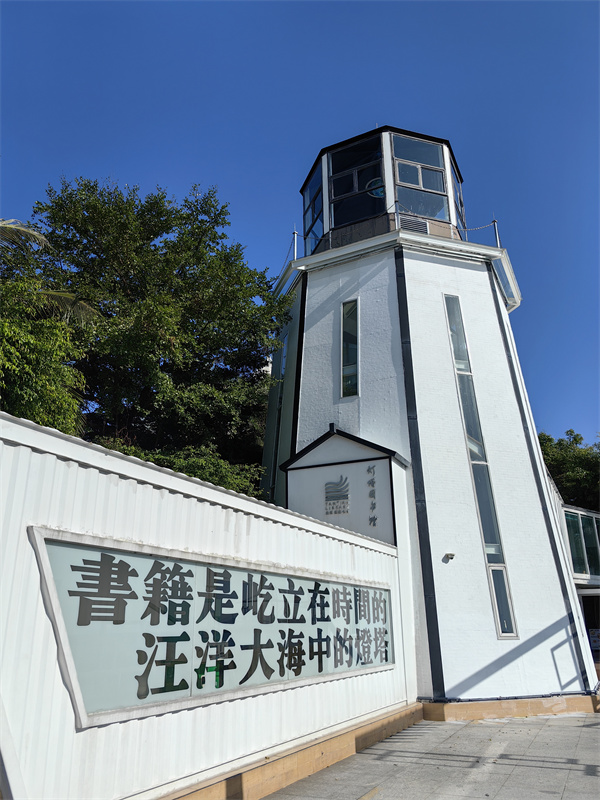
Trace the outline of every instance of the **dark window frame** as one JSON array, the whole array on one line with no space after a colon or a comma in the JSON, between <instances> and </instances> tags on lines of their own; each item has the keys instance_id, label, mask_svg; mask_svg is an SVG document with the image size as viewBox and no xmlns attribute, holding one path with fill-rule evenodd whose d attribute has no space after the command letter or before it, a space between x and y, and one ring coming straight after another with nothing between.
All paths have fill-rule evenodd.
<instances>
[{"instance_id":1,"label":"dark window frame","mask_svg":"<svg viewBox=\"0 0 600 800\"><path fill-rule=\"evenodd\" d=\"M312 173L303 193L303 217L304 241L305 255L311 255L315 250L322 239L324 234L323 217L323 206L324 196L322 174L322 166L320 162ZM310 247L311 235L315 226L320 221L323 228L321 235L315 238L314 246ZM310 188L313 177L320 175L318 187L312 196L307 197L307 193ZM320 209L318 213L315 213L315 207L320 198ZM307 220L309 220L309 224L307 226Z\"/></svg>"},{"instance_id":2,"label":"dark window frame","mask_svg":"<svg viewBox=\"0 0 600 800\"><path fill-rule=\"evenodd\" d=\"M447 196L448 199L447 182L444 168L433 167L416 162L412 162L407 160L395 158L395 184L435 194ZM423 185L422 173L422 169L428 170L442 174L443 183L445 187L443 191L428 188ZM400 164L406 164L417 168L419 177L419 184L410 183L400 180L398 166Z\"/></svg>"},{"instance_id":3,"label":"dark window frame","mask_svg":"<svg viewBox=\"0 0 600 800\"><path fill-rule=\"evenodd\" d=\"M367 194L377 199L382 198L384 203L384 208L381 214L385 214L387 210L387 204L384 165L384 151L382 139L379 134L379 158L333 173L333 159L335 155L349 148L342 148L332 151L328 154L328 185L330 229L343 228L350 224L354 224L374 217L370 212L349 222L335 224L335 208L338 203L345 200ZM380 184L358 190L359 180L359 171L378 165L380 174ZM352 175L352 191L336 196L334 192L334 181ZM374 195L373 191L380 189L382 193L380 196Z\"/></svg>"},{"instance_id":4,"label":"dark window frame","mask_svg":"<svg viewBox=\"0 0 600 800\"><path fill-rule=\"evenodd\" d=\"M341 398L354 397L359 396L359 327L360 319L358 298L354 298L347 301L342 302L341 309L341 389L340 394ZM355 337L354 348L354 360L349 360L347 357L352 350L347 349L347 339L352 337L353 333ZM350 319L350 326L346 323Z\"/></svg>"}]
</instances>

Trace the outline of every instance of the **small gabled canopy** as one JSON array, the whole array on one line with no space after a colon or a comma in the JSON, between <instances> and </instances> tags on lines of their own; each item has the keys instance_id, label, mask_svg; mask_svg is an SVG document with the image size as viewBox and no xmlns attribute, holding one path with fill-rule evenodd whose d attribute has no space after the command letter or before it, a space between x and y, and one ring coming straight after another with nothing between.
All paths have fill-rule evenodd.
<instances>
[{"instance_id":1,"label":"small gabled canopy","mask_svg":"<svg viewBox=\"0 0 600 800\"><path fill-rule=\"evenodd\" d=\"M382 446L341 430L334 423L330 423L329 430L288 460L281 464L279 468L284 471L320 465L324 463L323 455L325 455L325 463L348 462L371 459L375 457L383 457L392 458L405 467L410 466L409 462L393 450ZM315 451L325 449L325 453Z\"/></svg>"}]
</instances>

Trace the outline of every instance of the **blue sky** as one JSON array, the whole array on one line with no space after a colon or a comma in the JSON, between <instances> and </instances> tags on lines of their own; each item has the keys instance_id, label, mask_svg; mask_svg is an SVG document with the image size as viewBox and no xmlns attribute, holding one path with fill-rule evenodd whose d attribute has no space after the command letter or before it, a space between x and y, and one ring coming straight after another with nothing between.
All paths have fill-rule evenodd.
<instances>
[{"instance_id":1,"label":"blue sky","mask_svg":"<svg viewBox=\"0 0 600 800\"><path fill-rule=\"evenodd\" d=\"M557 437L572 427L592 443L598 430L599 102L599 4L594 0L512 2L488 0L353 1L155 0L65 1L3 0L1 10L2 105L1 216L29 219L34 201L44 198L46 185L81 176L139 185L144 194L159 185L181 199L193 183L218 187L220 198L231 206L230 236L244 245L248 264L277 275L283 265L294 225L301 226L300 187L320 148L385 124L450 139L462 173L468 227L486 225L495 214L524 298L511 319L537 427Z\"/></svg>"}]
</instances>

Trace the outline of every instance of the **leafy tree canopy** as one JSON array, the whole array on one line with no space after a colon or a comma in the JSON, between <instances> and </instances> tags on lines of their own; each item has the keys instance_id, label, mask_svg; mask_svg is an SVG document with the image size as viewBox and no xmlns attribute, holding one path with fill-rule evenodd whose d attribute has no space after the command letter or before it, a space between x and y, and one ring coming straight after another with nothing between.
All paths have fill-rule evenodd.
<instances>
[{"instance_id":1,"label":"leafy tree canopy","mask_svg":"<svg viewBox=\"0 0 600 800\"><path fill-rule=\"evenodd\" d=\"M240 466L259 462L269 377L265 367L286 314L287 299L275 297L265 272L254 270L245 263L241 246L228 240L223 230L229 223L227 206L219 202L214 188L202 193L196 185L180 204L160 189L142 198L137 187L120 187L82 178L70 183L63 179L59 188L48 187L47 200L36 204L33 217L50 246L27 254L20 248L2 259L4 285L22 282L75 299L81 308L95 310L97 317L83 326L78 320L55 320L68 327L70 338L58 355L62 364L72 371L73 384L64 383L68 395L80 390L85 437L121 449L131 448L139 455L180 470L185 459L193 474L236 488L249 492L248 470L241 481ZM4 400L3 409L22 415L23 408Z\"/></svg>"},{"instance_id":2,"label":"leafy tree canopy","mask_svg":"<svg viewBox=\"0 0 600 800\"><path fill-rule=\"evenodd\" d=\"M74 339L72 328L64 319L57 317L47 297L41 290L41 282L34 278L21 277L0 286L0 393L2 409L16 416L26 418L46 426L56 428L73 435L82 435L83 423L80 411L84 381L83 374L72 365L73 360L84 356L84 349Z\"/></svg>"},{"instance_id":3,"label":"leafy tree canopy","mask_svg":"<svg viewBox=\"0 0 600 800\"><path fill-rule=\"evenodd\" d=\"M555 439L543 432L539 434L539 440L546 465L565 503L600 512L600 441L590 445L584 444L583 437L571 429L566 431L565 438Z\"/></svg>"}]
</instances>

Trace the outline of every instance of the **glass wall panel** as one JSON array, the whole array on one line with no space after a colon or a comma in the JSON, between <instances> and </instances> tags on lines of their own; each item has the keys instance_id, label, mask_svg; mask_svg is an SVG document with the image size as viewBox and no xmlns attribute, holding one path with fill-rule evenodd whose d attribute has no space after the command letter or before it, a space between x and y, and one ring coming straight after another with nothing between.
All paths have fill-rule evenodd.
<instances>
[{"instance_id":1,"label":"glass wall panel","mask_svg":"<svg viewBox=\"0 0 600 800\"><path fill-rule=\"evenodd\" d=\"M504 559L500 541L500 537L488 468L486 464L472 464L476 493L487 558L488 563L503 563Z\"/></svg>"},{"instance_id":2,"label":"glass wall panel","mask_svg":"<svg viewBox=\"0 0 600 800\"><path fill-rule=\"evenodd\" d=\"M354 300L343 304L342 309L342 397L358 395L358 324L357 301Z\"/></svg>"},{"instance_id":3,"label":"glass wall panel","mask_svg":"<svg viewBox=\"0 0 600 800\"><path fill-rule=\"evenodd\" d=\"M408 183L416 186L420 186L419 173L419 169L417 166L401 162L397 162L398 176L399 183Z\"/></svg>"},{"instance_id":4,"label":"glass wall panel","mask_svg":"<svg viewBox=\"0 0 600 800\"><path fill-rule=\"evenodd\" d=\"M322 172L320 162L313 172L305 189L303 194L305 211L304 216L304 232L305 254L310 255L321 239L323 230L322 215L323 196L322 189Z\"/></svg>"},{"instance_id":5,"label":"glass wall panel","mask_svg":"<svg viewBox=\"0 0 600 800\"><path fill-rule=\"evenodd\" d=\"M460 196L460 183L457 174L453 165L451 167L451 171L453 182L454 189L456 197Z\"/></svg>"},{"instance_id":6,"label":"glass wall panel","mask_svg":"<svg viewBox=\"0 0 600 800\"><path fill-rule=\"evenodd\" d=\"M585 552L579 522L579 515L566 511L565 515L574 572L580 574L588 574Z\"/></svg>"},{"instance_id":7,"label":"glass wall panel","mask_svg":"<svg viewBox=\"0 0 600 800\"><path fill-rule=\"evenodd\" d=\"M460 210L463 217L464 217L464 207L462 193L462 187L460 183L457 175L453 166L452 167L452 175L454 195L454 199L457 206Z\"/></svg>"},{"instance_id":8,"label":"glass wall panel","mask_svg":"<svg viewBox=\"0 0 600 800\"><path fill-rule=\"evenodd\" d=\"M341 172L376 161L381 159L381 137L378 135L369 139L361 141L331 154L330 160L331 166L331 174L335 175Z\"/></svg>"},{"instance_id":9,"label":"glass wall panel","mask_svg":"<svg viewBox=\"0 0 600 800\"><path fill-rule=\"evenodd\" d=\"M428 192L401 186L397 186L397 198L401 211L407 211L416 215L447 221L449 220L449 210L447 198L443 195L433 194Z\"/></svg>"},{"instance_id":10,"label":"glass wall panel","mask_svg":"<svg viewBox=\"0 0 600 800\"><path fill-rule=\"evenodd\" d=\"M322 175L321 164L319 163L313 172L304 191L304 209L307 209L317 192L321 189Z\"/></svg>"},{"instance_id":11,"label":"glass wall panel","mask_svg":"<svg viewBox=\"0 0 600 800\"><path fill-rule=\"evenodd\" d=\"M595 575L600 575L600 560L598 546L598 540L593 518L586 515L581 515L581 522L582 526L584 543L586 552L588 565L590 574Z\"/></svg>"},{"instance_id":12,"label":"glass wall panel","mask_svg":"<svg viewBox=\"0 0 600 800\"><path fill-rule=\"evenodd\" d=\"M321 240L323 235L323 225L322 214L315 221L305 240L305 244L306 254L309 255L313 252Z\"/></svg>"},{"instance_id":13,"label":"glass wall panel","mask_svg":"<svg viewBox=\"0 0 600 800\"><path fill-rule=\"evenodd\" d=\"M313 213L315 217L320 215L322 211L323 207L322 202L323 199L321 190L315 197L313 205L313 209L314 209Z\"/></svg>"},{"instance_id":14,"label":"glass wall panel","mask_svg":"<svg viewBox=\"0 0 600 800\"><path fill-rule=\"evenodd\" d=\"M383 187L383 183L381 177L381 165L378 163L358 170L358 191L368 190L372 192L379 187ZM381 191L375 191L374 196L382 197Z\"/></svg>"},{"instance_id":15,"label":"glass wall panel","mask_svg":"<svg viewBox=\"0 0 600 800\"><path fill-rule=\"evenodd\" d=\"M333 203L333 225L336 227L345 225L385 213L385 199L382 197L373 197L369 191L358 195L351 196Z\"/></svg>"},{"instance_id":16,"label":"glass wall panel","mask_svg":"<svg viewBox=\"0 0 600 800\"><path fill-rule=\"evenodd\" d=\"M337 197L354 192L354 173L349 173L332 180L332 191L333 197Z\"/></svg>"},{"instance_id":17,"label":"glass wall panel","mask_svg":"<svg viewBox=\"0 0 600 800\"><path fill-rule=\"evenodd\" d=\"M414 139L399 135L393 135L394 156L398 158L437 167L444 167L442 148L441 145L425 141Z\"/></svg>"},{"instance_id":18,"label":"glass wall panel","mask_svg":"<svg viewBox=\"0 0 600 800\"><path fill-rule=\"evenodd\" d=\"M445 298L450 330L456 370L461 371L470 371L470 365L467 348L466 338L463 325L459 301L458 297L454 296L446 296Z\"/></svg>"},{"instance_id":19,"label":"glass wall panel","mask_svg":"<svg viewBox=\"0 0 600 800\"><path fill-rule=\"evenodd\" d=\"M504 570L492 569L492 577L501 632L503 634L514 634L514 627L506 582L506 578Z\"/></svg>"},{"instance_id":20,"label":"glass wall panel","mask_svg":"<svg viewBox=\"0 0 600 800\"><path fill-rule=\"evenodd\" d=\"M422 168L421 172L422 176L422 182L423 188L439 192L445 192L443 171L433 170L425 168Z\"/></svg>"}]
</instances>

